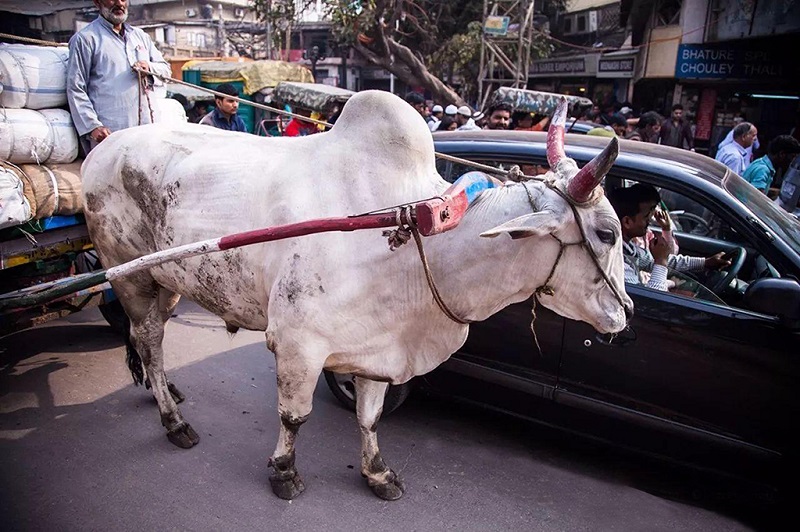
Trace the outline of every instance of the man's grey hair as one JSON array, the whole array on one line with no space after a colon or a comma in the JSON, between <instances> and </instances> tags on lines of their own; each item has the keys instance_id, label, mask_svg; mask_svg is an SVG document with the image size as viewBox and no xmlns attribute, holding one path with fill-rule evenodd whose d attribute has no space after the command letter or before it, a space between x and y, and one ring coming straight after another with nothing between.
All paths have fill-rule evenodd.
<instances>
[{"instance_id":1,"label":"man's grey hair","mask_svg":"<svg viewBox=\"0 0 800 532\"><path fill-rule=\"evenodd\" d=\"M754 127L752 123L746 122L742 122L734 128L733 133L733 139L741 138L745 135L749 133L752 128Z\"/></svg>"}]
</instances>

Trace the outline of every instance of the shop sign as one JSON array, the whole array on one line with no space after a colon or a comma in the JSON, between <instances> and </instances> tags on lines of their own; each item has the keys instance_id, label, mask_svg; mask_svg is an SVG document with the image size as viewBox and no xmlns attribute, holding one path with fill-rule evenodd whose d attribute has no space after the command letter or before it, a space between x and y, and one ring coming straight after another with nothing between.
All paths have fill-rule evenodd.
<instances>
[{"instance_id":1,"label":"shop sign","mask_svg":"<svg viewBox=\"0 0 800 532\"><path fill-rule=\"evenodd\" d=\"M678 49L675 76L680 79L748 79L771 80L784 79L797 69L790 64L791 54L779 54L774 50L745 43L709 44L681 44Z\"/></svg>"},{"instance_id":2,"label":"shop sign","mask_svg":"<svg viewBox=\"0 0 800 532\"><path fill-rule=\"evenodd\" d=\"M600 57L598 62L597 75L598 78L632 78L635 67L635 56L619 57Z\"/></svg>"},{"instance_id":3,"label":"shop sign","mask_svg":"<svg viewBox=\"0 0 800 532\"><path fill-rule=\"evenodd\" d=\"M579 56L559 59L535 61L531 64L531 68L529 73L530 77L553 77L576 76L594 76L597 71L597 56Z\"/></svg>"}]
</instances>

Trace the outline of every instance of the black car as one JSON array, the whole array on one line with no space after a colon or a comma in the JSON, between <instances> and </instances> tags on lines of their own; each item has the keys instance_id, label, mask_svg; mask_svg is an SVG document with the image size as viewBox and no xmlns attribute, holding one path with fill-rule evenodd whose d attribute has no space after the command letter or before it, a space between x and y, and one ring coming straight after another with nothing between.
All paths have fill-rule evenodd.
<instances>
[{"instance_id":1,"label":"black car","mask_svg":"<svg viewBox=\"0 0 800 532\"><path fill-rule=\"evenodd\" d=\"M762 478L797 464L793 424L800 414L800 283L800 224L740 177L712 159L688 151L639 142L621 141L620 155L603 184L607 189L639 182L656 185L676 222L680 253L706 257L723 250L735 255L729 271L697 279L671 271L672 290L666 293L630 283L626 288L636 307L629 328L615 336L600 335L588 324L566 319L537 305L534 325L541 351L537 350L531 330L531 301L513 305L484 321L471 326L468 339L460 351L433 372L388 392L385 412L397 407L413 385L508 413L713 468L747 473ZM503 168L518 165L528 174L547 170L545 133L478 131L434 134L435 148L440 152ZM567 134L566 153L581 165L589 161L605 146L609 139ZM325 375L333 391L345 404L353 399L347 378ZM451 182L470 169L466 166L439 159L438 172Z\"/></svg>"}]
</instances>

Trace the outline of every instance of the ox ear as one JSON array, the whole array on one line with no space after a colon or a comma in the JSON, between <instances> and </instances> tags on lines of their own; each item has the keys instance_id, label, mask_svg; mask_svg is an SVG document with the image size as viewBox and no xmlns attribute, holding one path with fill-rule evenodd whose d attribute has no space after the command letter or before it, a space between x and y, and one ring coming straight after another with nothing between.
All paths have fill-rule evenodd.
<instances>
[{"instance_id":1,"label":"ox ear","mask_svg":"<svg viewBox=\"0 0 800 532\"><path fill-rule=\"evenodd\" d=\"M513 239L547 235L555 231L560 225L558 217L553 211L544 211L521 216L481 233L481 237L494 237L507 232Z\"/></svg>"}]
</instances>

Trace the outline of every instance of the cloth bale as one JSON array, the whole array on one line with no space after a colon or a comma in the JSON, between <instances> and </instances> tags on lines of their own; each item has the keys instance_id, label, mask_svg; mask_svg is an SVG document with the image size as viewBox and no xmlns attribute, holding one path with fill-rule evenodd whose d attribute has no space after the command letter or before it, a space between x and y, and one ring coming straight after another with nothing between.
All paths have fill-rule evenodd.
<instances>
[{"instance_id":1,"label":"cloth bale","mask_svg":"<svg viewBox=\"0 0 800 532\"><path fill-rule=\"evenodd\" d=\"M19 169L10 165L4 164L0 166L0 229L21 224L27 221L31 218L32 210L28 200L24 194L24 186L20 175L23 173Z\"/></svg>"},{"instance_id":2,"label":"cloth bale","mask_svg":"<svg viewBox=\"0 0 800 532\"><path fill-rule=\"evenodd\" d=\"M30 204L33 217L37 219L46 218L55 215L71 215L83 212L82 189L80 174L82 159L72 163L62 164L35 165L31 164L21 165L22 174L25 196Z\"/></svg>"}]
</instances>

